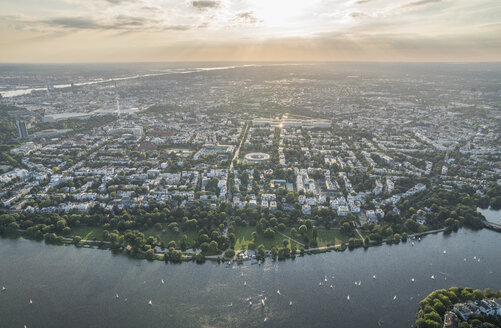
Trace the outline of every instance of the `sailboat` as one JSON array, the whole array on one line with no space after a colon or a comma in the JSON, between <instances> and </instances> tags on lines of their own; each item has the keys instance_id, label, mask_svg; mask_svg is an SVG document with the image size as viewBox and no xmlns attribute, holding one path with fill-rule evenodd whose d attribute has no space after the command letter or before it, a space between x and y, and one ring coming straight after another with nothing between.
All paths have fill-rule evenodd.
<instances>
[{"instance_id":1,"label":"sailboat","mask_svg":"<svg viewBox=\"0 0 501 328\"><path fill-rule=\"evenodd\" d=\"M148 305L152 306L152 302L151 299L148 303Z\"/></svg>"}]
</instances>

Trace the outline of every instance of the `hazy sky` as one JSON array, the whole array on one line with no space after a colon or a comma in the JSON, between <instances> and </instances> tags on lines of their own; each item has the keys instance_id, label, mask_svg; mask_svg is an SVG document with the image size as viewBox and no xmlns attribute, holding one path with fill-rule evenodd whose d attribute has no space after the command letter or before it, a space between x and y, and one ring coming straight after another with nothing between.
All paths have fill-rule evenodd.
<instances>
[{"instance_id":1,"label":"hazy sky","mask_svg":"<svg viewBox=\"0 0 501 328\"><path fill-rule=\"evenodd\" d=\"M204 0L196 1L174 0L1 0L0 5L0 62L73 62L130 61L328 61L501 61L501 0L231 0Z\"/></svg>"}]
</instances>

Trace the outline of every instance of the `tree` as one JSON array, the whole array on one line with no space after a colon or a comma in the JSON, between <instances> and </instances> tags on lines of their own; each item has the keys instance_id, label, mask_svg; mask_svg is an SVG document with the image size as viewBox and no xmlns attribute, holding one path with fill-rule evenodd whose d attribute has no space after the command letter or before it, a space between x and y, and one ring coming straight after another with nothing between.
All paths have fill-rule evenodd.
<instances>
[{"instance_id":1,"label":"tree","mask_svg":"<svg viewBox=\"0 0 501 328\"><path fill-rule=\"evenodd\" d=\"M224 254L225 257L228 258L233 258L235 256L235 252L234 250L230 248L231 249L227 249Z\"/></svg>"},{"instance_id":2,"label":"tree","mask_svg":"<svg viewBox=\"0 0 501 328\"><path fill-rule=\"evenodd\" d=\"M149 260L153 260L154 258L155 253L154 249L151 249L151 248L147 250L146 253L146 258Z\"/></svg>"},{"instance_id":3,"label":"tree","mask_svg":"<svg viewBox=\"0 0 501 328\"><path fill-rule=\"evenodd\" d=\"M477 289L475 290L474 290L472 294L475 300L480 300L484 299L484 295L482 291L478 289Z\"/></svg>"},{"instance_id":4,"label":"tree","mask_svg":"<svg viewBox=\"0 0 501 328\"><path fill-rule=\"evenodd\" d=\"M260 258L264 258L265 254L265 248L263 244L260 244L258 247L258 254Z\"/></svg>"},{"instance_id":5,"label":"tree","mask_svg":"<svg viewBox=\"0 0 501 328\"><path fill-rule=\"evenodd\" d=\"M271 249L271 254L274 259L277 257L278 253L278 250L274 245Z\"/></svg>"},{"instance_id":6,"label":"tree","mask_svg":"<svg viewBox=\"0 0 501 328\"><path fill-rule=\"evenodd\" d=\"M497 197L492 198L490 203L491 207L495 210L501 209L501 196L497 196Z\"/></svg>"},{"instance_id":7,"label":"tree","mask_svg":"<svg viewBox=\"0 0 501 328\"><path fill-rule=\"evenodd\" d=\"M214 253L215 252L219 251L218 250L219 245L218 244L215 240L212 240L209 244L209 250Z\"/></svg>"},{"instance_id":8,"label":"tree","mask_svg":"<svg viewBox=\"0 0 501 328\"><path fill-rule=\"evenodd\" d=\"M264 230L264 234L265 238L269 239L273 239L275 235L275 232L270 228L268 228Z\"/></svg>"},{"instance_id":9,"label":"tree","mask_svg":"<svg viewBox=\"0 0 501 328\"><path fill-rule=\"evenodd\" d=\"M318 236L318 227L314 226L312 230L313 235L312 237L314 241L316 241Z\"/></svg>"},{"instance_id":10,"label":"tree","mask_svg":"<svg viewBox=\"0 0 501 328\"><path fill-rule=\"evenodd\" d=\"M207 253L207 252L209 249L209 243L205 242L204 242L200 244L200 248L202 252L203 253Z\"/></svg>"},{"instance_id":11,"label":"tree","mask_svg":"<svg viewBox=\"0 0 501 328\"><path fill-rule=\"evenodd\" d=\"M195 255L195 259L196 263L204 263L205 261L205 255L202 253L198 253Z\"/></svg>"},{"instance_id":12,"label":"tree","mask_svg":"<svg viewBox=\"0 0 501 328\"><path fill-rule=\"evenodd\" d=\"M66 236L70 235L71 231L71 228L69 227L64 227L62 233L65 237Z\"/></svg>"}]
</instances>

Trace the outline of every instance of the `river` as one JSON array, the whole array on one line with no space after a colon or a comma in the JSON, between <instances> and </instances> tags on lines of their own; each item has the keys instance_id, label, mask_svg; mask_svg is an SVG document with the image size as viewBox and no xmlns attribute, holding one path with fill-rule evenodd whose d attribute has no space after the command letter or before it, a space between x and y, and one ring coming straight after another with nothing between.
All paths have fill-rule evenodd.
<instances>
[{"instance_id":1,"label":"river","mask_svg":"<svg viewBox=\"0 0 501 328\"><path fill-rule=\"evenodd\" d=\"M414 323L418 302L432 290L454 286L469 286L482 289L489 287L495 290L501 289L501 234L488 230L474 231L462 229L450 235L439 234L426 236L421 242L387 245L338 253L334 252L307 256L285 261L275 262L268 260L261 266L247 263L230 267L212 262L199 265L193 263L171 264L134 259L104 250L49 245L39 242L21 239L0 239L0 284L8 289L0 293L0 327L145 327L378 327L409 327ZM266 298L264 308L260 303L262 293ZM246 299L252 295L253 306ZM362 281L360 286L355 286L355 281Z\"/></svg>"}]
</instances>

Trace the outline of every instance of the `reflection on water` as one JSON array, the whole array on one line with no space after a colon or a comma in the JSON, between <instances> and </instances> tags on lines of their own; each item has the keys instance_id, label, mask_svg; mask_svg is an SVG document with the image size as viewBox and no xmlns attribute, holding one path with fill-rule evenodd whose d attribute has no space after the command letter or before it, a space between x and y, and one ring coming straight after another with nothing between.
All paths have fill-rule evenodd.
<instances>
[{"instance_id":1,"label":"reflection on water","mask_svg":"<svg viewBox=\"0 0 501 328\"><path fill-rule=\"evenodd\" d=\"M87 327L166 327L375 327L379 324L384 327L410 327L414 322L419 301L434 289L461 286L501 289L501 257L499 253L501 234L487 230L475 231L461 230L448 236L440 234L425 237L421 242L386 245L367 249L308 256L282 262L267 261L261 266L248 263L230 268L212 262L201 265L186 263L177 265L133 259L106 251L81 248L46 245L42 243L20 239L0 239L0 285L5 285L7 290L0 293L0 316L3 327Z\"/></svg>"}]
</instances>

